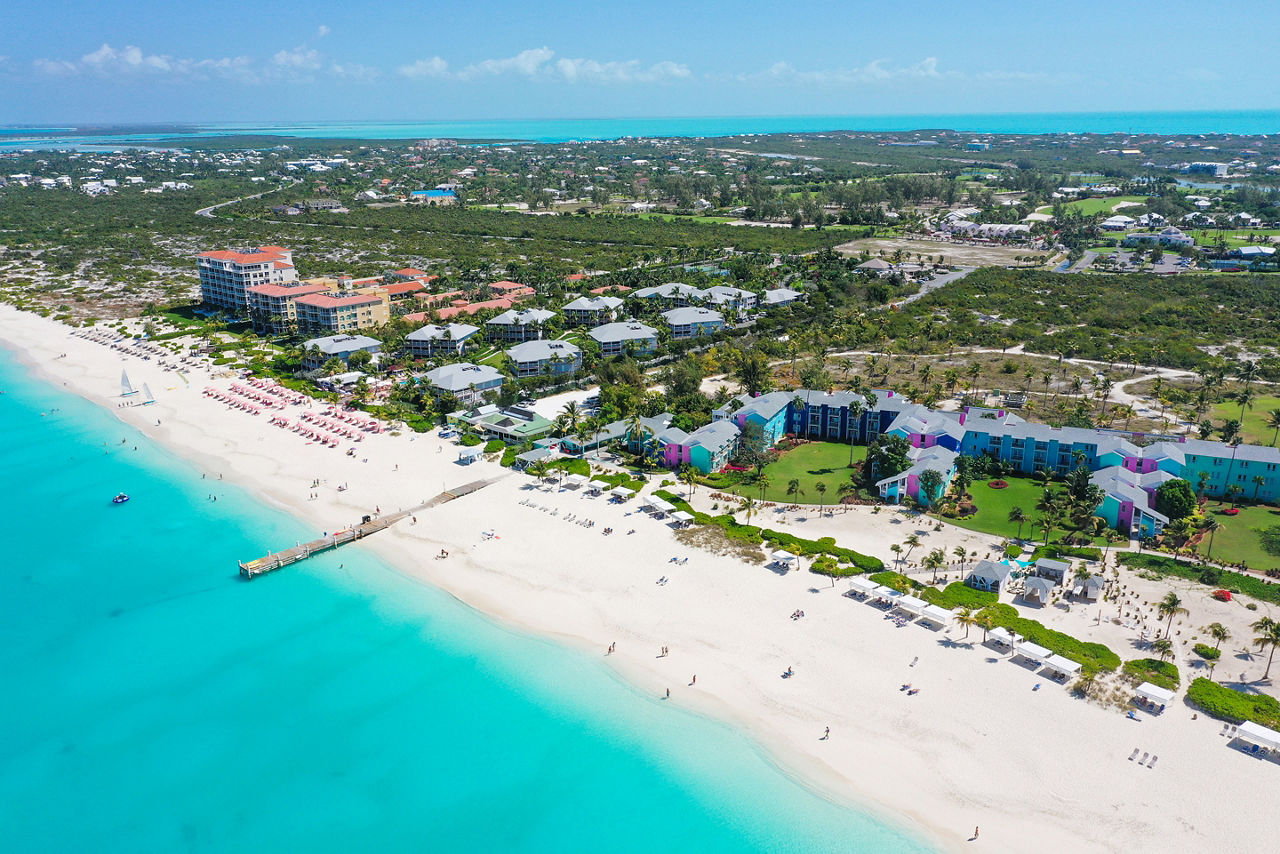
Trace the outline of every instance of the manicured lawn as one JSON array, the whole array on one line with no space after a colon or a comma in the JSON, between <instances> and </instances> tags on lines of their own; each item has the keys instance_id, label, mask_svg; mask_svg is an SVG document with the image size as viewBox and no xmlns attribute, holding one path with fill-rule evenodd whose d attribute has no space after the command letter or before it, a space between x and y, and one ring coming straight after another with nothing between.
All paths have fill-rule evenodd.
<instances>
[{"instance_id":1,"label":"manicured lawn","mask_svg":"<svg viewBox=\"0 0 1280 854\"><path fill-rule=\"evenodd\" d=\"M839 486L848 480L852 470L848 468L850 449L849 444L828 442L812 442L783 453L779 460L765 467L764 473L770 479L763 500L784 503L804 503L833 505L840 501ZM761 498L759 488L750 483L745 483L721 490L757 499ZM798 479L803 494L793 498L787 495L787 486L791 479ZM866 458L866 446L853 446L853 458L856 463ZM820 496L816 488L818 481L827 485L825 496Z\"/></svg>"},{"instance_id":2,"label":"manicured lawn","mask_svg":"<svg viewBox=\"0 0 1280 854\"><path fill-rule=\"evenodd\" d=\"M1018 524L1008 522L1008 514L1013 507L1020 506L1029 518L1022 526L1022 537L1030 539L1042 534L1039 529L1034 527L1031 521L1039 515L1035 507L1043 492L1043 486L1033 478L1011 477L1005 480L1009 485L1004 489L994 489L988 486L986 480L970 483L969 492L977 509L975 514L967 518L949 518L944 521L966 529L1010 539L1016 538L1018 534Z\"/></svg>"},{"instance_id":3,"label":"manicured lawn","mask_svg":"<svg viewBox=\"0 0 1280 854\"><path fill-rule=\"evenodd\" d=\"M1123 196L1119 197L1091 198L1067 203L1066 208L1088 215L1113 212L1114 206L1120 202L1134 202L1141 203L1146 201L1145 197L1131 196ZM1118 213L1124 213L1123 207Z\"/></svg>"},{"instance_id":4,"label":"manicured lawn","mask_svg":"<svg viewBox=\"0 0 1280 854\"><path fill-rule=\"evenodd\" d=\"M1259 534L1260 530L1274 526L1280 526L1280 510L1266 505L1240 506L1238 516L1222 515L1220 511L1230 507L1229 503L1220 503L1212 499L1208 503L1209 515L1223 526L1214 535L1212 554L1214 560L1232 563L1244 562L1251 568L1266 569L1280 567L1280 558L1263 551ZM1197 548L1198 552L1203 555L1209 553L1207 534Z\"/></svg>"},{"instance_id":5,"label":"manicured lawn","mask_svg":"<svg viewBox=\"0 0 1280 854\"><path fill-rule=\"evenodd\" d=\"M1273 409L1280 409L1280 397L1259 396L1253 400L1250 407L1245 410L1245 417L1241 419L1241 407L1237 404L1229 401L1217 404L1209 414L1210 418L1220 422L1230 418L1242 420L1242 434L1246 443L1271 446L1275 430L1266 424L1267 413ZM1246 497L1250 494L1246 486Z\"/></svg>"}]
</instances>

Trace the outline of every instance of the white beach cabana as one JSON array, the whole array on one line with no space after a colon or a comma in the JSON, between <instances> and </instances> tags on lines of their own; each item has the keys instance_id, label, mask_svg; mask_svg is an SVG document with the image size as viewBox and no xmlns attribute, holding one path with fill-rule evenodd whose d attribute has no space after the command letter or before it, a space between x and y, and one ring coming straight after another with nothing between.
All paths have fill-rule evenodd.
<instances>
[{"instance_id":1,"label":"white beach cabana","mask_svg":"<svg viewBox=\"0 0 1280 854\"><path fill-rule=\"evenodd\" d=\"M1082 668L1080 664L1057 654L1053 654L1044 659L1043 663L1046 667L1068 676L1074 676L1078 675Z\"/></svg>"},{"instance_id":2,"label":"white beach cabana","mask_svg":"<svg viewBox=\"0 0 1280 854\"><path fill-rule=\"evenodd\" d=\"M622 501L624 501L632 497L635 493L633 491L621 486L613 488L609 493L612 496Z\"/></svg>"},{"instance_id":3,"label":"white beach cabana","mask_svg":"<svg viewBox=\"0 0 1280 854\"><path fill-rule=\"evenodd\" d=\"M587 483L589 479L588 477L580 474L570 474L564 478L564 484L575 488Z\"/></svg>"},{"instance_id":4,"label":"white beach cabana","mask_svg":"<svg viewBox=\"0 0 1280 854\"><path fill-rule=\"evenodd\" d=\"M908 595L904 595L895 602L897 608L904 610L916 616L922 615L928 603L914 596Z\"/></svg>"},{"instance_id":5,"label":"white beach cabana","mask_svg":"<svg viewBox=\"0 0 1280 854\"><path fill-rule=\"evenodd\" d=\"M1175 695L1173 691L1158 686L1148 682L1144 682L1135 689L1135 692L1138 697L1148 702L1162 707L1168 705L1173 699Z\"/></svg>"},{"instance_id":6,"label":"white beach cabana","mask_svg":"<svg viewBox=\"0 0 1280 854\"><path fill-rule=\"evenodd\" d=\"M666 513L674 512L676 508L670 503L660 498L655 497L651 497L649 501L650 506L659 512Z\"/></svg>"},{"instance_id":7,"label":"white beach cabana","mask_svg":"<svg viewBox=\"0 0 1280 854\"><path fill-rule=\"evenodd\" d=\"M771 560L775 563L785 566L788 570L799 567L799 556L783 550L776 550L771 553Z\"/></svg>"},{"instance_id":8,"label":"white beach cabana","mask_svg":"<svg viewBox=\"0 0 1280 854\"><path fill-rule=\"evenodd\" d=\"M469 465L481 456L484 452L484 445L477 445L475 446L465 447L460 450L458 454L458 462L465 465Z\"/></svg>"},{"instance_id":9,"label":"white beach cabana","mask_svg":"<svg viewBox=\"0 0 1280 854\"><path fill-rule=\"evenodd\" d=\"M987 637L988 641L994 642L1012 648L1019 640L1018 636L1009 632L1008 630L1002 627L996 627L989 631Z\"/></svg>"},{"instance_id":10,"label":"white beach cabana","mask_svg":"<svg viewBox=\"0 0 1280 854\"><path fill-rule=\"evenodd\" d=\"M1050 650L1036 644L1025 641L1013 643L1013 649L1015 654L1034 661L1038 663L1044 663L1052 654Z\"/></svg>"},{"instance_id":11,"label":"white beach cabana","mask_svg":"<svg viewBox=\"0 0 1280 854\"><path fill-rule=\"evenodd\" d=\"M953 612L939 606L928 604L922 610L922 617L926 620L939 624L941 627L946 628L950 626L953 616Z\"/></svg>"},{"instance_id":12,"label":"white beach cabana","mask_svg":"<svg viewBox=\"0 0 1280 854\"><path fill-rule=\"evenodd\" d=\"M587 484L588 491L593 494L599 494L609 488L609 484L607 482L596 480L590 480Z\"/></svg>"},{"instance_id":13,"label":"white beach cabana","mask_svg":"<svg viewBox=\"0 0 1280 854\"><path fill-rule=\"evenodd\" d=\"M849 580L849 586L850 590L863 595L869 595L881 586L865 577L854 577Z\"/></svg>"},{"instance_id":14,"label":"white beach cabana","mask_svg":"<svg viewBox=\"0 0 1280 854\"><path fill-rule=\"evenodd\" d=\"M1244 721L1236 728L1235 737L1269 750L1280 750L1280 733L1251 721Z\"/></svg>"},{"instance_id":15,"label":"white beach cabana","mask_svg":"<svg viewBox=\"0 0 1280 854\"><path fill-rule=\"evenodd\" d=\"M694 516L688 512L682 511L677 511L671 514L672 518L682 525L688 525L694 521Z\"/></svg>"}]
</instances>

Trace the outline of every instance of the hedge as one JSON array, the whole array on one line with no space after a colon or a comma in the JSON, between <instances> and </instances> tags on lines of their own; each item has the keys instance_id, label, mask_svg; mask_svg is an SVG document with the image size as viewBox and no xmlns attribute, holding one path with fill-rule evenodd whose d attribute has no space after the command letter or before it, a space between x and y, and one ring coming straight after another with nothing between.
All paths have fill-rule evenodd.
<instances>
[{"instance_id":1,"label":"hedge","mask_svg":"<svg viewBox=\"0 0 1280 854\"><path fill-rule=\"evenodd\" d=\"M463 434L459 439L459 444L469 447L472 446L480 445L483 441L478 435L471 433Z\"/></svg>"},{"instance_id":2,"label":"hedge","mask_svg":"<svg viewBox=\"0 0 1280 854\"><path fill-rule=\"evenodd\" d=\"M507 446L503 440L499 439L493 439L486 444L484 450L485 453L496 453L502 451L504 451Z\"/></svg>"},{"instance_id":3,"label":"hedge","mask_svg":"<svg viewBox=\"0 0 1280 854\"><path fill-rule=\"evenodd\" d=\"M950 610L961 607L980 610L998 602L998 594L991 591L976 590L960 581L949 583L945 588L925 587L918 595L926 601Z\"/></svg>"},{"instance_id":4,"label":"hedge","mask_svg":"<svg viewBox=\"0 0 1280 854\"><path fill-rule=\"evenodd\" d=\"M1266 694L1245 694L1202 677L1194 680L1189 687L1186 700L1210 716L1238 723L1248 719L1269 728L1280 728L1280 701Z\"/></svg>"},{"instance_id":5,"label":"hedge","mask_svg":"<svg viewBox=\"0 0 1280 854\"><path fill-rule=\"evenodd\" d=\"M589 477L591 473L590 469L590 465L586 460L574 457L572 458L567 457L548 462L547 465L548 470L561 469L570 474L576 474Z\"/></svg>"},{"instance_id":6,"label":"hedge","mask_svg":"<svg viewBox=\"0 0 1280 854\"><path fill-rule=\"evenodd\" d=\"M861 570L857 566L839 564L834 557L824 555L815 559L809 566L811 572L831 577L848 577L861 574Z\"/></svg>"},{"instance_id":7,"label":"hedge","mask_svg":"<svg viewBox=\"0 0 1280 854\"><path fill-rule=\"evenodd\" d=\"M637 492L647 485L647 480L642 477L635 477L627 473L602 474L598 473L591 478L608 484L612 488L621 486L633 491Z\"/></svg>"},{"instance_id":8,"label":"hedge","mask_svg":"<svg viewBox=\"0 0 1280 854\"><path fill-rule=\"evenodd\" d=\"M1074 558L1095 561L1099 561L1103 558L1101 549L1090 547L1075 547L1059 545L1040 545L1034 549L1031 558L1033 562L1041 558L1060 559Z\"/></svg>"},{"instance_id":9,"label":"hedge","mask_svg":"<svg viewBox=\"0 0 1280 854\"><path fill-rule=\"evenodd\" d=\"M1150 658L1145 658L1127 661L1123 664L1123 671L1141 682L1148 682L1169 690L1176 690L1180 682L1179 672L1174 664Z\"/></svg>"},{"instance_id":10,"label":"hedge","mask_svg":"<svg viewBox=\"0 0 1280 854\"><path fill-rule=\"evenodd\" d=\"M774 548L786 550L805 557L828 555L843 563L851 564L858 573L877 572L883 570L884 564L880 559L838 546L833 538L827 537L813 540L797 537L792 534L740 523L730 514L712 516L695 510L683 498L666 490L655 490L654 495L693 515L697 524L713 524L721 527L727 537L754 544L767 543Z\"/></svg>"},{"instance_id":11,"label":"hedge","mask_svg":"<svg viewBox=\"0 0 1280 854\"><path fill-rule=\"evenodd\" d=\"M1023 637L1029 641L1081 664L1083 673L1088 675L1103 671L1116 671L1121 665L1121 660L1115 652L1103 644L1086 642L1046 627L1037 621L1020 617L1013 606L1001 603L989 606L982 611L993 618L993 627L1001 626Z\"/></svg>"},{"instance_id":12,"label":"hedge","mask_svg":"<svg viewBox=\"0 0 1280 854\"><path fill-rule=\"evenodd\" d=\"M1201 643L1196 643L1193 647L1194 652L1202 658L1211 661L1216 661L1221 657L1220 649L1216 649L1205 644Z\"/></svg>"},{"instance_id":13,"label":"hedge","mask_svg":"<svg viewBox=\"0 0 1280 854\"><path fill-rule=\"evenodd\" d=\"M1159 573L1172 575L1218 589L1223 588L1264 601L1280 604L1280 585L1269 583L1261 578L1211 566L1201 566L1163 556L1146 553L1120 553L1119 560L1122 564L1138 569L1148 569Z\"/></svg>"}]
</instances>

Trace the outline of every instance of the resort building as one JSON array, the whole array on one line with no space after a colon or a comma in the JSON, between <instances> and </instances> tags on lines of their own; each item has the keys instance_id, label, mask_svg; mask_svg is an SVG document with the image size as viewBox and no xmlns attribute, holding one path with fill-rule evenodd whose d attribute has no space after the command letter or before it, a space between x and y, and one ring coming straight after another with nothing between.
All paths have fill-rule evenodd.
<instances>
[{"instance_id":1,"label":"resort building","mask_svg":"<svg viewBox=\"0 0 1280 854\"><path fill-rule=\"evenodd\" d=\"M298 297L294 300L298 327L307 330L323 329L335 332L344 332L372 328L386 324L390 318L389 301L384 293L339 292L314 293Z\"/></svg>"},{"instance_id":2,"label":"resort building","mask_svg":"<svg viewBox=\"0 0 1280 854\"><path fill-rule=\"evenodd\" d=\"M965 581L967 585L976 589L1000 593L1011 578L1012 568L1008 565L984 559L979 561L966 577Z\"/></svg>"},{"instance_id":3,"label":"resort building","mask_svg":"<svg viewBox=\"0 0 1280 854\"><path fill-rule=\"evenodd\" d=\"M710 309L699 307L685 307L671 309L662 313L662 317L670 326L672 338L678 340L713 334L724 328L725 323L723 315Z\"/></svg>"},{"instance_id":4,"label":"resort building","mask_svg":"<svg viewBox=\"0 0 1280 854\"><path fill-rule=\"evenodd\" d=\"M524 342L543 338L544 326L556 316L555 312L543 309L529 309L521 310L509 309L486 322L486 334L490 341L513 342Z\"/></svg>"},{"instance_id":5,"label":"resort building","mask_svg":"<svg viewBox=\"0 0 1280 854\"><path fill-rule=\"evenodd\" d=\"M255 285L280 284L295 281L297 277L292 258L292 251L278 246L264 246L254 250L243 251L221 250L196 255L202 301L206 307L223 311L236 316L244 315L249 309L247 289Z\"/></svg>"},{"instance_id":6,"label":"resort building","mask_svg":"<svg viewBox=\"0 0 1280 854\"><path fill-rule=\"evenodd\" d=\"M701 303L705 296L702 290L684 283L671 282L662 285L638 289L631 294L633 298L645 301L655 301L669 308L677 308Z\"/></svg>"},{"instance_id":7,"label":"resort building","mask_svg":"<svg viewBox=\"0 0 1280 854\"><path fill-rule=\"evenodd\" d=\"M605 296L582 296L565 305L562 309L567 323L571 325L586 325L595 326L616 321L618 313L618 309L623 305L623 300L617 297Z\"/></svg>"},{"instance_id":8,"label":"resort building","mask_svg":"<svg viewBox=\"0 0 1280 854\"><path fill-rule=\"evenodd\" d=\"M465 405L474 406L482 402L486 393L496 393L506 380L501 372L489 365L477 365L466 363L458 363L443 366L427 372L425 378L433 394L438 397L450 393Z\"/></svg>"},{"instance_id":9,"label":"resort building","mask_svg":"<svg viewBox=\"0 0 1280 854\"><path fill-rule=\"evenodd\" d=\"M1194 245L1194 239L1176 227L1168 226L1158 232L1141 232L1131 233L1125 236L1122 242L1122 246L1156 245L1168 247L1189 247Z\"/></svg>"},{"instance_id":10,"label":"resort building","mask_svg":"<svg viewBox=\"0 0 1280 854\"><path fill-rule=\"evenodd\" d=\"M690 434L671 426L659 433L657 439L661 444L660 459L666 466L675 469L687 464L705 474L720 470L730 461L737 449L740 436L737 426L729 421L718 421L702 426Z\"/></svg>"},{"instance_id":11,"label":"resort building","mask_svg":"<svg viewBox=\"0 0 1280 854\"><path fill-rule=\"evenodd\" d=\"M754 308L759 300L758 295L753 292L731 286L718 285L705 289L703 299L707 304L726 311L745 311Z\"/></svg>"},{"instance_id":12,"label":"resort building","mask_svg":"<svg viewBox=\"0 0 1280 854\"><path fill-rule=\"evenodd\" d=\"M630 350L640 354L652 352L658 346L657 330L640 322L632 320L606 324L590 330L588 334L600 347L601 355L607 357L620 355Z\"/></svg>"},{"instance_id":13,"label":"resort building","mask_svg":"<svg viewBox=\"0 0 1280 854\"><path fill-rule=\"evenodd\" d=\"M577 346L566 341L550 340L530 340L510 348L505 352L513 362L516 376L521 378L542 375L556 375L574 372L580 368L582 363L582 354Z\"/></svg>"},{"instance_id":14,"label":"resort building","mask_svg":"<svg viewBox=\"0 0 1280 854\"><path fill-rule=\"evenodd\" d=\"M256 333L284 334L294 331L299 327L295 302L298 297L320 293L327 293L331 286L325 281L302 281L294 280L287 283L254 285L247 288L249 318Z\"/></svg>"},{"instance_id":15,"label":"resort building","mask_svg":"<svg viewBox=\"0 0 1280 854\"><path fill-rule=\"evenodd\" d=\"M479 331L478 327L466 324L451 323L446 325L427 325L407 334L405 340L408 351L415 357L427 358L443 353L462 354L467 341L472 339Z\"/></svg>"},{"instance_id":16,"label":"resort building","mask_svg":"<svg viewBox=\"0 0 1280 854\"><path fill-rule=\"evenodd\" d=\"M317 370L333 357L347 362L354 353L364 351L376 356L380 352L381 342L368 336L336 335L326 337L311 339L303 343L303 370Z\"/></svg>"},{"instance_id":17,"label":"resort building","mask_svg":"<svg viewBox=\"0 0 1280 854\"><path fill-rule=\"evenodd\" d=\"M764 308L768 308L779 307L789 305L801 299L803 295L801 292L785 288L775 288L764 292L761 302Z\"/></svg>"},{"instance_id":18,"label":"resort building","mask_svg":"<svg viewBox=\"0 0 1280 854\"><path fill-rule=\"evenodd\" d=\"M503 408L488 403L468 413L455 413L448 416L449 423L469 425L486 438L499 438L511 444L520 444L541 437L552 431L555 426L553 422L540 416L531 410L515 406Z\"/></svg>"}]
</instances>

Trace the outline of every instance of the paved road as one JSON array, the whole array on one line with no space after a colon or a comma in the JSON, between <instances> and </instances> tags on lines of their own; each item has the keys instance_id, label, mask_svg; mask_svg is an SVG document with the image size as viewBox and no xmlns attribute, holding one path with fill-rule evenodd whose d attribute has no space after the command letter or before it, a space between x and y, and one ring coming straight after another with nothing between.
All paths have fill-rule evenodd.
<instances>
[{"instance_id":1,"label":"paved road","mask_svg":"<svg viewBox=\"0 0 1280 854\"><path fill-rule=\"evenodd\" d=\"M270 188L262 192L248 196L234 199L213 205L196 211L194 215L212 218L217 218L213 212L217 209L244 201L244 200L257 199L274 192L294 186L299 181L294 181L293 183Z\"/></svg>"},{"instance_id":2,"label":"paved road","mask_svg":"<svg viewBox=\"0 0 1280 854\"><path fill-rule=\"evenodd\" d=\"M957 271L938 276L930 281L922 283L920 291L895 302L892 304L901 305L910 303L922 298L932 292L961 279L973 272L977 267L962 267Z\"/></svg>"}]
</instances>

